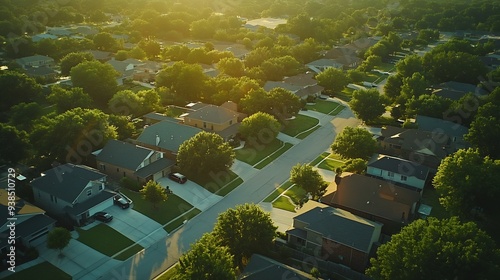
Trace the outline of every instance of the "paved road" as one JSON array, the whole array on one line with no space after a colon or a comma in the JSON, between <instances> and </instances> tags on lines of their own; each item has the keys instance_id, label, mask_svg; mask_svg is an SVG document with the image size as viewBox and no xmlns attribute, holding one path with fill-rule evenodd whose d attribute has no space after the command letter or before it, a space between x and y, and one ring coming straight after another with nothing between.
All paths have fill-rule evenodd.
<instances>
[{"instance_id":1,"label":"paved road","mask_svg":"<svg viewBox=\"0 0 500 280\"><path fill-rule=\"evenodd\" d=\"M284 181L288 179L292 166L298 163L306 163L311 161L324 151L328 149L337 134L346 126L357 126L359 122L348 108L331 121L332 117L325 115L323 121L328 121L325 125L317 130L304 140L294 146L273 162L264 168L225 197L218 203L198 215L177 231L171 234L164 240L158 242L141 253L115 267L115 269L109 271L98 279L150 279L156 276L178 261L179 257L189 249L190 245L198 239L205 233L212 230L217 217L220 213L239 204L248 203L259 203Z\"/></svg>"}]
</instances>

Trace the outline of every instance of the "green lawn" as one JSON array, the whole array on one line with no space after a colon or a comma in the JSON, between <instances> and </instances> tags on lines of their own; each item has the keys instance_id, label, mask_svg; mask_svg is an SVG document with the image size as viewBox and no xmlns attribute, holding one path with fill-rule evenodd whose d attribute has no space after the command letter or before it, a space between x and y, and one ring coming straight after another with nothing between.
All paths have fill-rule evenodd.
<instances>
[{"instance_id":1,"label":"green lawn","mask_svg":"<svg viewBox=\"0 0 500 280\"><path fill-rule=\"evenodd\" d=\"M127 189L121 189L122 192L131 199L133 200L133 209L145 215L163 225L174 219L185 212L191 209L193 207L189 203L174 194L169 195L167 200L158 204L155 209L152 204L144 199L140 193L134 192Z\"/></svg>"},{"instance_id":2,"label":"green lawn","mask_svg":"<svg viewBox=\"0 0 500 280\"><path fill-rule=\"evenodd\" d=\"M372 83L379 79L379 78L383 75L376 72L371 72L366 74L364 79L362 80L364 81Z\"/></svg>"},{"instance_id":3,"label":"green lawn","mask_svg":"<svg viewBox=\"0 0 500 280\"><path fill-rule=\"evenodd\" d=\"M431 206L432 208L430 216L435 217L441 219L448 218L451 216L450 215L439 202L439 196L436 190L432 188L425 188L423 191L422 199L422 203Z\"/></svg>"},{"instance_id":4,"label":"green lawn","mask_svg":"<svg viewBox=\"0 0 500 280\"><path fill-rule=\"evenodd\" d=\"M255 164L255 168L260 169L261 169L273 161L280 156L289 149L293 146L293 145L289 143L285 143L283 147L282 147L274 153L272 154L256 165Z\"/></svg>"},{"instance_id":5,"label":"green lawn","mask_svg":"<svg viewBox=\"0 0 500 280\"><path fill-rule=\"evenodd\" d=\"M131 83L126 83L118 87L118 91L125 90L130 90L136 93L142 90L147 90L151 89L137 84Z\"/></svg>"},{"instance_id":6,"label":"green lawn","mask_svg":"<svg viewBox=\"0 0 500 280\"><path fill-rule=\"evenodd\" d=\"M339 103L339 106L333 110L333 111L328 114L334 116L335 116L341 112L341 111L345 109L345 106L344 105L340 105Z\"/></svg>"},{"instance_id":7,"label":"green lawn","mask_svg":"<svg viewBox=\"0 0 500 280\"><path fill-rule=\"evenodd\" d=\"M230 170L227 171L223 171L215 174L213 177L208 174L194 178L189 178L193 181L203 187L207 190L213 193L216 193L220 195L224 195L230 192L232 189L225 190L224 186L225 186L239 176ZM234 188L238 186L234 182L227 188Z\"/></svg>"},{"instance_id":8,"label":"green lawn","mask_svg":"<svg viewBox=\"0 0 500 280\"><path fill-rule=\"evenodd\" d=\"M301 133L296 136L296 138L300 139L304 139L305 138L311 134L315 131L321 127L318 125L313 128L305 132Z\"/></svg>"},{"instance_id":9,"label":"green lawn","mask_svg":"<svg viewBox=\"0 0 500 280\"><path fill-rule=\"evenodd\" d=\"M222 188L223 189L218 189L220 190L215 193L218 195L225 196L241 184L243 183L243 180L240 178L238 178Z\"/></svg>"},{"instance_id":10,"label":"green lawn","mask_svg":"<svg viewBox=\"0 0 500 280\"><path fill-rule=\"evenodd\" d=\"M318 165L318 169L319 168L327 170L334 171L339 167L343 166L345 162L332 159L326 159Z\"/></svg>"},{"instance_id":11,"label":"green lawn","mask_svg":"<svg viewBox=\"0 0 500 280\"><path fill-rule=\"evenodd\" d=\"M349 102L352 98L352 94L354 91L353 89L349 88L346 87L342 92L338 93L335 94L335 96L342 100L346 102Z\"/></svg>"},{"instance_id":12,"label":"green lawn","mask_svg":"<svg viewBox=\"0 0 500 280\"><path fill-rule=\"evenodd\" d=\"M272 204L274 208L278 208L284 210L290 211L291 212L295 212L295 206L291 203L287 197L281 196L274 202Z\"/></svg>"},{"instance_id":13,"label":"green lawn","mask_svg":"<svg viewBox=\"0 0 500 280\"><path fill-rule=\"evenodd\" d=\"M177 270L176 269L177 263L171 267L163 274L159 277L158 276L157 280L168 280L174 277L176 273Z\"/></svg>"},{"instance_id":14,"label":"green lawn","mask_svg":"<svg viewBox=\"0 0 500 280\"><path fill-rule=\"evenodd\" d=\"M294 186L285 192L285 195L289 196L295 204L299 204L301 200L305 197L306 193L306 192L304 189L297 185Z\"/></svg>"},{"instance_id":15,"label":"green lawn","mask_svg":"<svg viewBox=\"0 0 500 280\"><path fill-rule=\"evenodd\" d=\"M174 106L168 106L166 109L166 110L165 114L170 117L178 117L182 114L187 112L187 110L180 107Z\"/></svg>"},{"instance_id":16,"label":"green lawn","mask_svg":"<svg viewBox=\"0 0 500 280\"><path fill-rule=\"evenodd\" d=\"M79 241L96 250L110 257L124 249L130 246L136 244L131 240L117 231L103 223L100 224L88 230L85 230L78 228L77 229L79 236L78 241ZM138 251L142 250L141 246L134 248Z\"/></svg>"},{"instance_id":17,"label":"green lawn","mask_svg":"<svg viewBox=\"0 0 500 280\"><path fill-rule=\"evenodd\" d=\"M28 279L47 280L51 280L55 279L60 280L67 280L65 279L71 280L72 277L53 265L48 262L44 262L17 272L13 273L9 276L2 279L9 280L24 280Z\"/></svg>"},{"instance_id":18,"label":"green lawn","mask_svg":"<svg viewBox=\"0 0 500 280\"><path fill-rule=\"evenodd\" d=\"M254 165L268 156L272 153L277 150L282 146L283 142L277 139L275 139L270 143L266 145L259 145L255 147L250 146L246 146L242 149L236 150L236 159L247 163L253 166Z\"/></svg>"},{"instance_id":19,"label":"green lawn","mask_svg":"<svg viewBox=\"0 0 500 280\"><path fill-rule=\"evenodd\" d=\"M172 232L174 230L179 227L183 224L185 220L189 220L202 212L196 208L194 208L194 209L190 211L179 217L164 227L165 231L168 233Z\"/></svg>"},{"instance_id":20,"label":"green lawn","mask_svg":"<svg viewBox=\"0 0 500 280\"><path fill-rule=\"evenodd\" d=\"M123 261L127 260L129 258L134 255L138 252L142 250L143 248L141 245L137 244L136 244L131 247L127 249L121 253L116 256L115 259Z\"/></svg>"},{"instance_id":21,"label":"green lawn","mask_svg":"<svg viewBox=\"0 0 500 280\"><path fill-rule=\"evenodd\" d=\"M384 63L384 62L380 65L375 66L375 69L378 69L383 71L390 72L395 70L395 65L390 63Z\"/></svg>"},{"instance_id":22,"label":"green lawn","mask_svg":"<svg viewBox=\"0 0 500 280\"><path fill-rule=\"evenodd\" d=\"M315 118L303 115L298 114L295 118L295 119L288 121L287 122L283 131L282 130L283 133L288 135L294 137L301 133L302 132L315 126L319 123L319 120Z\"/></svg>"},{"instance_id":23,"label":"green lawn","mask_svg":"<svg viewBox=\"0 0 500 280\"><path fill-rule=\"evenodd\" d=\"M339 104L335 102L327 101L318 99L314 105L306 105L306 108L309 110L315 111L326 114L330 113L330 112L336 108Z\"/></svg>"},{"instance_id":24,"label":"green lawn","mask_svg":"<svg viewBox=\"0 0 500 280\"><path fill-rule=\"evenodd\" d=\"M272 193L266 198L265 198L264 202L271 202L275 199L282 193L292 185L293 184L289 181L287 181L281 185Z\"/></svg>"},{"instance_id":25,"label":"green lawn","mask_svg":"<svg viewBox=\"0 0 500 280\"><path fill-rule=\"evenodd\" d=\"M310 163L310 165L315 166L322 160L330 155L328 152L325 152L323 153Z\"/></svg>"}]
</instances>

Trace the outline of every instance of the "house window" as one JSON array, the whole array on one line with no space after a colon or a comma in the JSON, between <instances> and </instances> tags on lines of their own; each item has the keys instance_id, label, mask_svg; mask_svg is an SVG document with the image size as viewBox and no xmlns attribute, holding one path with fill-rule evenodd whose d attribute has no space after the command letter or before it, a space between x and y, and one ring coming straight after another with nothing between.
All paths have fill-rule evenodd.
<instances>
[{"instance_id":1,"label":"house window","mask_svg":"<svg viewBox=\"0 0 500 280\"><path fill-rule=\"evenodd\" d=\"M389 171L388 172L388 177L394 177L394 173Z\"/></svg>"},{"instance_id":2,"label":"house window","mask_svg":"<svg viewBox=\"0 0 500 280\"><path fill-rule=\"evenodd\" d=\"M215 129L214 128L212 124L211 126L211 130Z\"/></svg>"},{"instance_id":3,"label":"house window","mask_svg":"<svg viewBox=\"0 0 500 280\"><path fill-rule=\"evenodd\" d=\"M100 169L104 171L106 170L106 166L104 164L100 164Z\"/></svg>"},{"instance_id":4,"label":"house window","mask_svg":"<svg viewBox=\"0 0 500 280\"><path fill-rule=\"evenodd\" d=\"M161 159L162 158L162 154L158 153L157 155L157 159Z\"/></svg>"},{"instance_id":5,"label":"house window","mask_svg":"<svg viewBox=\"0 0 500 280\"><path fill-rule=\"evenodd\" d=\"M206 122L203 122L203 127L206 128L207 126Z\"/></svg>"},{"instance_id":6,"label":"house window","mask_svg":"<svg viewBox=\"0 0 500 280\"><path fill-rule=\"evenodd\" d=\"M407 181L407 176L401 175L401 181Z\"/></svg>"},{"instance_id":7,"label":"house window","mask_svg":"<svg viewBox=\"0 0 500 280\"><path fill-rule=\"evenodd\" d=\"M51 202L55 203L56 205L57 203L57 197L56 197L52 195L49 197L51 198Z\"/></svg>"},{"instance_id":8,"label":"house window","mask_svg":"<svg viewBox=\"0 0 500 280\"><path fill-rule=\"evenodd\" d=\"M104 189L104 185L102 183L99 187L99 191L102 191Z\"/></svg>"},{"instance_id":9,"label":"house window","mask_svg":"<svg viewBox=\"0 0 500 280\"><path fill-rule=\"evenodd\" d=\"M92 194L92 189L88 189L87 192L87 196L91 196Z\"/></svg>"}]
</instances>

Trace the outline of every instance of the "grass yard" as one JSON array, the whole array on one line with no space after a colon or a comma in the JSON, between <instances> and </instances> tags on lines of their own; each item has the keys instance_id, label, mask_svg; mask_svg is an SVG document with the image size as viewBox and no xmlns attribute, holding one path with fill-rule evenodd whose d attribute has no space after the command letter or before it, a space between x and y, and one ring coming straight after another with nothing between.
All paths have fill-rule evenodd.
<instances>
[{"instance_id":1,"label":"grass yard","mask_svg":"<svg viewBox=\"0 0 500 280\"><path fill-rule=\"evenodd\" d=\"M326 159L318 165L318 169L319 168L327 170L334 171L339 167L343 166L345 162L334 159L330 159L328 158Z\"/></svg>"},{"instance_id":2,"label":"grass yard","mask_svg":"<svg viewBox=\"0 0 500 280\"><path fill-rule=\"evenodd\" d=\"M132 199L134 204L133 209L145 215L163 225L174 219L185 212L191 209L193 206L179 197L174 194L169 195L167 200L158 204L157 208L153 208L153 206L150 202L145 200L140 193L134 192L127 189L120 190L127 196Z\"/></svg>"},{"instance_id":3,"label":"grass yard","mask_svg":"<svg viewBox=\"0 0 500 280\"><path fill-rule=\"evenodd\" d=\"M441 219L448 218L451 216L450 215L439 202L439 196L436 190L432 188L425 188L423 191L422 199L422 203L431 206L432 208L430 216L435 217Z\"/></svg>"},{"instance_id":4,"label":"grass yard","mask_svg":"<svg viewBox=\"0 0 500 280\"><path fill-rule=\"evenodd\" d=\"M319 120L315 118L299 114L298 113L294 120L287 121L286 125L283 131L282 130L283 133L288 135L294 137L303 132L315 126L319 123Z\"/></svg>"},{"instance_id":5,"label":"grass yard","mask_svg":"<svg viewBox=\"0 0 500 280\"><path fill-rule=\"evenodd\" d=\"M62 280L67 280L65 279L71 280L72 277L53 265L48 262L44 262L28 268L21 271L16 272L9 276L3 279L8 280L24 280L28 279L47 280L51 280L55 279Z\"/></svg>"},{"instance_id":6,"label":"grass yard","mask_svg":"<svg viewBox=\"0 0 500 280\"><path fill-rule=\"evenodd\" d=\"M334 116L335 116L341 112L341 111L345 109L345 106L344 105L340 105L339 103L339 106L333 110L333 111L328 114Z\"/></svg>"},{"instance_id":7,"label":"grass yard","mask_svg":"<svg viewBox=\"0 0 500 280\"><path fill-rule=\"evenodd\" d=\"M88 230L85 230L77 228L79 236L77 240L98 251L110 257L124 249L130 246L136 244L131 240L117 231L103 223L100 224ZM139 248L135 247L139 251L143 249L140 245Z\"/></svg>"},{"instance_id":8,"label":"grass yard","mask_svg":"<svg viewBox=\"0 0 500 280\"><path fill-rule=\"evenodd\" d=\"M243 180L241 178L237 178L237 179L233 181L217 191L216 194L218 195L225 196L241 184L243 183Z\"/></svg>"},{"instance_id":9,"label":"grass yard","mask_svg":"<svg viewBox=\"0 0 500 280\"><path fill-rule=\"evenodd\" d=\"M272 203L273 207L292 212L295 212L295 207L289 200L289 198L282 196Z\"/></svg>"},{"instance_id":10,"label":"grass yard","mask_svg":"<svg viewBox=\"0 0 500 280\"><path fill-rule=\"evenodd\" d=\"M382 64L375 66L375 69L379 69L379 70L387 72L391 72L391 71L395 70L395 65L390 63L387 63L383 62Z\"/></svg>"},{"instance_id":11,"label":"grass yard","mask_svg":"<svg viewBox=\"0 0 500 280\"><path fill-rule=\"evenodd\" d=\"M318 99L314 105L306 105L306 108L309 110L316 111L324 114L328 114L329 113L333 110L338 107L339 104L335 102L327 101Z\"/></svg>"},{"instance_id":12,"label":"grass yard","mask_svg":"<svg viewBox=\"0 0 500 280\"><path fill-rule=\"evenodd\" d=\"M371 72L366 74L364 79L362 80L364 81L372 83L379 79L379 78L383 76L383 75L376 72Z\"/></svg>"},{"instance_id":13,"label":"grass yard","mask_svg":"<svg viewBox=\"0 0 500 280\"><path fill-rule=\"evenodd\" d=\"M170 117L178 117L182 114L187 112L187 110L180 107L174 106L168 106L166 109L166 110L165 114Z\"/></svg>"},{"instance_id":14,"label":"grass yard","mask_svg":"<svg viewBox=\"0 0 500 280\"><path fill-rule=\"evenodd\" d=\"M272 142L266 145L258 145L257 147L247 146L241 149L235 151L236 155L236 159L247 163L253 166L254 165L259 162L272 153L282 147L283 142L275 138Z\"/></svg>"},{"instance_id":15,"label":"grass yard","mask_svg":"<svg viewBox=\"0 0 500 280\"><path fill-rule=\"evenodd\" d=\"M131 83L126 83L118 87L118 91L125 90L130 90L136 93L142 90L147 90L151 89L137 84Z\"/></svg>"},{"instance_id":16,"label":"grass yard","mask_svg":"<svg viewBox=\"0 0 500 280\"><path fill-rule=\"evenodd\" d=\"M285 192L285 195L289 196L295 204L299 204L302 199L306 196L306 191L299 186L297 185L294 186Z\"/></svg>"},{"instance_id":17,"label":"grass yard","mask_svg":"<svg viewBox=\"0 0 500 280\"><path fill-rule=\"evenodd\" d=\"M322 160L330 155L328 152L325 152L323 153L310 163L310 165L315 166Z\"/></svg>"},{"instance_id":18,"label":"grass yard","mask_svg":"<svg viewBox=\"0 0 500 280\"><path fill-rule=\"evenodd\" d=\"M354 89L348 88L347 87L339 93L335 93L335 96L340 99L346 102L349 102L352 98L352 94L354 91Z\"/></svg>"},{"instance_id":19,"label":"grass yard","mask_svg":"<svg viewBox=\"0 0 500 280\"><path fill-rule=\"evenodd\" d=\"M158 276L157 280L168 280L172 278L176 275L177 270L176 269L177 263L171 267L163 274L159 277Z\"/></svg>"},{"instance_id":20,"label":"grass yard","mask_svg":"<svg viewBox=\"0 0 500 280\"><path fill-rule=\"evenodd\" d=\"M301 140L305 138L311 134L315 131L321 127L319 125L305 132L301 133L296 136L296 138L301 139Z\"/></svg>"},{"instance_id":21,"label":"grass yard","mask_svg":"<svg viewBox=\"0 0 500 280\"><path fill-rule=\"evenodd\" d=\"M164 227L164 228L167 233L173 232L172 231L179 227L183 224L185 220L189 220L199 214L201 211L195 208L194 209L179 217Z\"/></svg>"},{"instance_id":22,"label":"grass yard","mask_svg":"<svg viewBox=\"0 0 500 280\"><path fill-rule=\"evenodd\" d=\"M227 171L215 174L216 178L213 178L208 174L194 178L189 178L193 181L203 187L207 190L213 193L216 193L220 195L224 195L228 193L233 189L239 185L233 182L229 187L228 185L228 190L224 187L231 182L239 176L230 170Z\"/></svg>"},{"instance_id":23,"label":"grass yard","mask_svg":"<svg viewBox=\"0 0 500 280\"><path fill-rule=\"evenodd\" d=\"M287 181L281 185L272 193L266 198L265 198L264 202L271 202L275 199L282 193L292 185L293 184L289 181Z\"/></svg>"},{"instance_id":24,"label":"grass yard","mask_svg":"<svg viewBox=\"0 0 500 280\"><path fill-rule=\"evenodd\" d=\"M141 245L137 244L134 245L116 256L115 259L119 260L124 261L136 254L138 252L142 250L143 248Z\"/></svg>"},{"instance_id":25,"label":"grass yard","mask_svg":"<svg viewBox=\"0 0 500 280\"><path fill-rule=\"evenodd\" d=\"M280 156L289 149L293 146L293 145L289 143L285 143L283 147L282 147L274 153L269 156L262 161L255 165L255 168L260 169L261 169L273 161Z\"/></svg>"}]
</instances>

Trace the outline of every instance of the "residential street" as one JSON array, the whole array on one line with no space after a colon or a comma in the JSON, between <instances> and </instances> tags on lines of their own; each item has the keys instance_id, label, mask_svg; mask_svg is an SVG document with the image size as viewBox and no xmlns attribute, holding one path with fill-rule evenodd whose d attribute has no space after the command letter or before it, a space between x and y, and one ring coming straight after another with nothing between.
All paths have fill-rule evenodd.
<instances>
[{"instance_id":1,"label":"residential street","mask_svg":"<svg viewBox=\"0 0 500 280\"><path fill-rule=\"evenodd\" d=\"M323 115L319 123L325 124L301 142L295 145L276 160L258 172L217 203L189 221L186 225L150 247L143 252L139 253L129 260L122 263L104 275L88 275L83 279L150 279L156 276L178 261L179 257L189 249L190 244L194 242L207 232L211 231L218 215L222 212L239 204L248 203L258 203L268 196L272 191L289 177L289 172L294 164L311 162L320 154L329 148L335 136L346 126L357 126L359 122L348 108L347 108L332 120L333 116Z\"/></svg>"}]
</instances>

